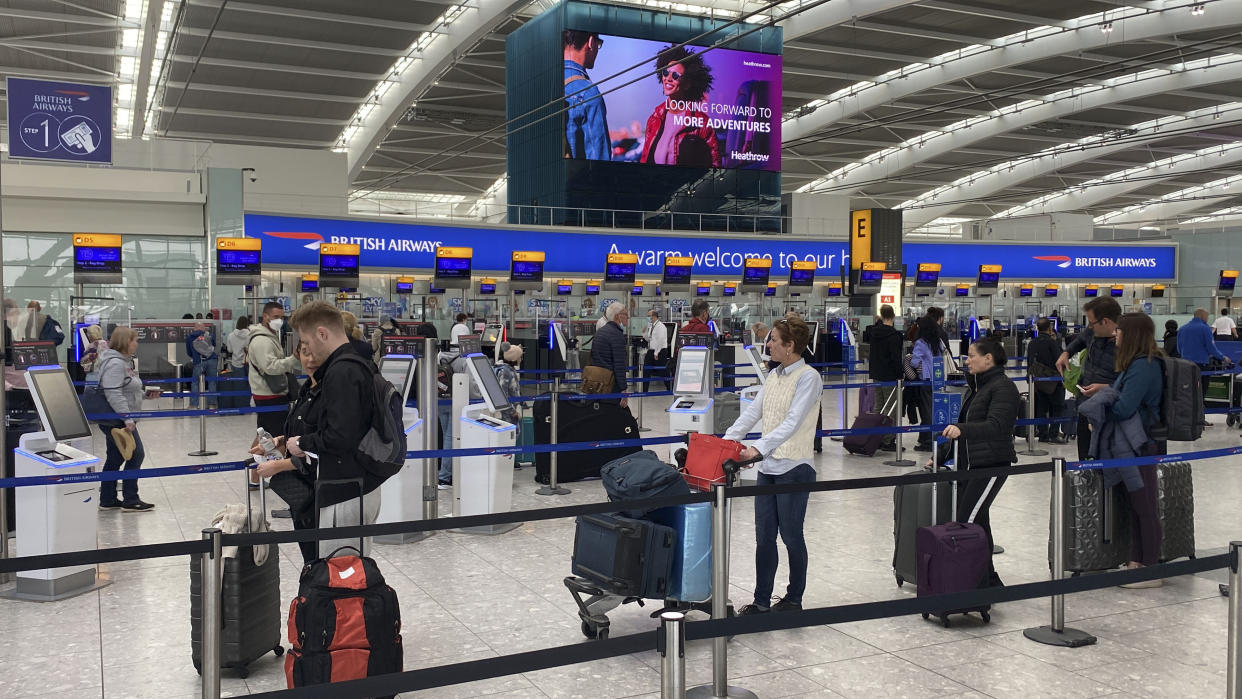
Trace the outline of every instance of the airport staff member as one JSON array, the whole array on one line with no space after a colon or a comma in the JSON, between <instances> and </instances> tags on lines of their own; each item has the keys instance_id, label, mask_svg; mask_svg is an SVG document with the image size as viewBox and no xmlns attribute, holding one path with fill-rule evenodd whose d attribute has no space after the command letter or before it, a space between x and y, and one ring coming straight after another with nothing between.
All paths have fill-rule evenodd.
<instances>
[{"instance_id":1,"label":"airport staff member","mask_svg":"<svg viewBox=\"0 0 1242 699\"><path fill-rule=\"evenodd\" d=\"M769 373L767 382L726 433L725 439L740 440L761 422L762 437L740 454L743 460L760 457L758 485L806 483L816 480L816 472L812 466L816 416L822 390L819 373L802 359L811 331L805 322L796 318L778 320L774 325L768 343L768 353L780 365ZM757 496L754 500L756 524L756 584L753 603L742 608L739 613L745 615L778 611L797 611L802 609L802 599L806 586L808 555L803 531L809 493ZM790 577L785 596L772 605L772 596L779 558L776 543L778 532L786 548L789 560Z\"/></svg>"},{"instance_id":2,"label":"airport staff member","mask_svg":"<svg viewBox=\"0 0 1242 699\"><path fill-rule=\"evenodd\" d=\"M664 368L669 357L668 346L668 330L661 321L657 310L653 309L648 312L649 318L649 324L642 332L647 345L647 349L643 361L649 367L659 366ZM667 376L667 372L663 368L652 370L652 376ZM669 382L665 380L666 390L670 390Z\"/></svg>"},{"instance_id":3,"label":"airport staff member","mask_svg":"<svg viewBox=\"0 0 1242 699\"><path fill-rule=\"evenodd\" d=\"M469 316L465 313L458 313L455 318L455 322L450 331L450 347L458 347L460 337L464 335L469 335L471 331L466 322Z\"/></svg>"}]
</instances>

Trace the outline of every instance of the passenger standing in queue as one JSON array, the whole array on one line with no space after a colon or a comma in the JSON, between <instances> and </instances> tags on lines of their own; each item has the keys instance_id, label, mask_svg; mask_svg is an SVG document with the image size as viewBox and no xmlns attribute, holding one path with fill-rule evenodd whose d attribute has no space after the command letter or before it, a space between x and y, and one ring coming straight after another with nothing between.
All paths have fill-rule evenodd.
<instances>
[{"instance_id":1,"label":"passenger standing in queue","mask_svg":"<svg viewBox=\"0 0 1242 699\"><path fill-rule=\"evenodd\" d=\"M289 456L285 448L285 441L292 437L301 435L316 427L307 422L307 417L318 394L315 374L320 365L310 352L305 341L299 341L295 354L304 370L311 375L302 383L296 399L291 405L284 427L274 441L286 457L259 463L256 469L258 476L269 479L273 490L289 502L292 521L295 529L312 529L315 525L313 494L314 469L305 459ZM298 542L305 565L319 558L317 542ZM249 452L256 455L263 455L263 447L257 445Z\"/></svg>"},{"instance_id":2,"label":"passenger standing in queue","mask_svg":"<svg viewBox=\"0 0 1242 699\"><path fill-rule=\"evenodd\" d=\"M708 303L705 299L696 299L691 306L691 312L692 318L682 326L679 333L694 333L709 334L713 332L710 323L710 307Z\"/></svg>"},{"instance_id":3,"label":"passenger standing in queue","mask_svg":"<svg viewBox=\"0 0 1242 699\"><path fill-rule=\"evenodd\" d=\"M815 419L822 390L819 373L801 358L811 335L809 328L800 318L775 322L768 343L768 353L779 365L769 373L766 383L726 433L725 439L740 440L757 424L761 424L762 437L741 452L741 459L764 458L759 465L758 485L809 483L817 478L812 466ZM801 609L807 578L808 554L803 530L809 497L809 492L759 496L754 499L756 526L756 584L753 603L742 608L739 613L745 615L778 611L796 611ZM784 597L772 605L772 596L779 559L776 542L778 533L786 548L789 560L790 578Z\"/></svg>"},{"instance_id":4,"label":"passenger standing in queue","mask_svg":"<svg viewBox=\"0 0 1242 699\"><path fill-rule=\"evenodd\" d=\"M629 319L628 309L620 302L613 302L605 309L605 317L608 322L598 330L592 342L591 353L591 366L604 368L612 372L613 380L611 393L624 393L628 385L627 369L627 334L626 329ZM628 399L622 398L620 402L622 407L628 407Z\"/></svg>"},{"instance_id":5,"label":"passenger standing in queue","mask_svg":"<svg viewBox=\"0 0 1242 699\"><path fill-rule=\"evenodd\" d=\"M960 440L955 467L958 471L1008 466L1017 461L1013 437L1020 401L1018 390L1004 372L1007 356L1000 342L990 339L983 339L971 344L967 357L967 388L957 422L946 426L941 435L951 440ZM988 510L1008 477L1003 475L964 481L960 483L956 519L960 522L973 522L983 528L988 538L989 551L995 546ZM1001 584L989 557L989 575L985 586L997 586ZM941 464L952 455L951 445L946 442L940 446Z\"/></svg>"},{"instance_id":6,"label":"passenger standing in queue","mask_svg":"<svg viewBox=\"0 0 1242 699\"><path fill-rule=\"evenodd\" d=\"M1089 398L1100 389L1113 384L1118 374L1115 368L1116 348L1114 337L1121 310L1117 301L1110 297L1097 297L1083 305L1088 327L1068 344L1056 362L1056 368L1063 376L1068 365L1070 357L1086 349L1087 353L1082 365L1082 371L1078 386L1083 397ZM1086 460L1090 442L1090 431L1086 418L1080 414L1078 419L1077 438L1077 449L1079 460Z\"/></svg>"},{"instance_id":7,"label":"passenger standing in queue","mask_svg":"<svg viewBox=\"0 0 1242 699\"><path fill-rule=\"evenodd\" d=\"M935 357L942 355L943 343L940 326L930 312L918 320L918 337L913 344L911 362L912 367L920 372L920 381L927 382L932 379ZM931 425L933 418L933 408L932 387L927 385L917 387L919 411L923 426ZM930 431L918 432L916 451L931 451L933 438Z\"/></svg>"},{"instance_id":8,"label":"passenger standing in queue","mask_svg":"<svg viewBox=\"0 0 1242 699\"><path fill-rule=\"evenodd\" d=\"M1199 308L1194 311L1193 318L1178 330L1177 340L1178 350L1181 357L1198 365L1201 372L1201 391L1203 396L1205 410L1211 376L1206 373L1216 368L1212 362L1217 362L1230 367L1233 361L1221 352L1217 346L1213 334L1212 326L1208 324L1208 310ZM1213 425L1205 419L1202 424L1207 428Z\"/></svg>"},{"instance_id":9,"label":"passenger standing in queue","mask_svg":"<svg viewBox=\"0 0 1242 699\"><path fill-rule=\"evenodd\" d=\"M355 361L356 353L350 345L341 312L325 302L315 302L298 308L291 320L294 328L306 343L307 349L320 365L314 374L319 397L308 407L305 420L311 426L304 434L290 438L285 442L289 456L305 458L308 452L315 455L316 480L362 479L363 496L360 503L358 489L352 486L326 486L319 491L318 528L326 528L374 523L379 513L382 478L375 470L376 462L358 448L374 421L377 401L373 379L375 368L372 363ZM327 556L340 547L357 543L356 538L319 541L319 556ZM369 541L364 539L362 549L369 549Z\"/></svg>"},{"instance_id":10,"label":"passenger standing in queue","mask_svg":"<svg viewBox=\"0 0 1242 699\"><path fill-rule=\"evenodd\" d=\"M297 386L289 386L290 374L299 370L299 362L296 355L285 357L279 339L280 332L284 325L284 306L279 302L274 301L264 304L260 323L250 325L246 349L248 366L248 382L255 407L278 407L282 409L256 413L256 428L262 428L272 435L282 434L288 413L289 395ZM251 486L257 488L259 475L251 472ZM257 437L252 443L251 448L258 445Z\"/></svg>"},{"instance_id":11,"label":"passenger standing in queue","mask_svg":"<svg viewBox=\"0 0 1242 699\"><path fill-rule=\"evenodd\" d=\"M138 334L131 328L122 325L113 331L108 348L101 351L96 366L99 376L99 387L112 410L122 415L140 410L144 394L143 386L134 366L134 356L138 349ZM99 426L106 443L106 458L103 471L131 470L140 469L146 453L134 419L125 417L121 426L114 422L101 422ZM104 509L120 508L127 512L144 512L153 509L154 505L142 501L139 497L137 479L128 479L121 482L122 499L117 499L117 485L115 481L101 483L99 508ZM145 392L148 398L158 397L158 391Z\"/></svg>"}]
</instances>

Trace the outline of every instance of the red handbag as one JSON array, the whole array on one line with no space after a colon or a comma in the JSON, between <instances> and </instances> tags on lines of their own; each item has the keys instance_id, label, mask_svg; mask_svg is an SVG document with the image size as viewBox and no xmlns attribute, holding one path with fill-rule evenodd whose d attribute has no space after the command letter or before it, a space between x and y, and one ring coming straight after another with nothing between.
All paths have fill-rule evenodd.
<instances>
[{"instance_id":1,"label":"red handbag","mask_svg":"<svg viewBox=\"0 0 1242 699\"><path fill-rule=\"evenodd\" d=\"M738 460L745 447L738 442L721 438L711 434L691 433L685 462L684 477L690 487L697 490L708 491L713 484L726 482L723 465L726 460Z\"/></svg>"}]
</instances>

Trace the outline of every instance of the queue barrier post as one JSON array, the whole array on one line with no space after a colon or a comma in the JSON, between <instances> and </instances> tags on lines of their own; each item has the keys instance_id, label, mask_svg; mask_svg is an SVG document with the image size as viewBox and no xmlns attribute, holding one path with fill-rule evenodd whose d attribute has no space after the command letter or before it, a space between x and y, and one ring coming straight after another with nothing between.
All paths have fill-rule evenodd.
<instances>
[{"instance_id":1,"label":"queue barrier post","mask_svg":"<svg viewBox=\"0 0 1242 699\"><path fill-rule=\"evenodd\" d=\"M1064 555L1066 543L1065 512L1066 508L1065 485L1067 472L1065 458L1058 457L1053 459L1052 482L1051 550L1052 554L1051 577L1054 582L1064 579L1065 567ZM1033 641L1047 645L1074 648L1096 644L1097 639L1086 632L1064 626L1064 594L1051 595L1051 622L1049 626L1033 627L1024 630L1024 636Z\"/></svg>"},{"instance_id":2,"label":"queue barrier post","mask_svg":"<svg viewBox=\"0 0 1242 699\"><path fill-rule=\"evenodd\" d=\"M213 456L218 454L218 452L207 448L206 425L206 414L200 414L199 420L200 445L197 451L189 452L188 455L198 457ZM201 398L200 409L206 409L208 398L204 395L206 392L206 379L205 374L201 374L198 381L199 393Z\"/></svg>"},{"instance_id":3,"label":"queue barrier post","mask_svg":"<svg viewBox=\"0 0 1242 699\"><path fill-rule=\"evenodd\" d=\"M724 619L728 617L729 560L730 536L730 512L725 483L717 483L713 485L712 569L712 619ZM758 699L756 694L746 689L728 685L727 652L727 637L721 636L712 639L712 656L713 670L711 683L691 688L684 696L720 699L729 698ZM735 475L726 468L726 483L731 485Z\"/></svg>"},{"instance_id":4,"label":"queue barrier post","mask_svg":"<svg viewBox=\"0 0 1242 699\"><path fill-rule=\"evenodd\" d=\"M535 491L537 495L551 496L570 494L570 490L558 485L558 454L555 450L549 453L549 482ZM559 424L558 413L559 395L561 391L561 380L559 374L554 377L554 383L549 412L550 430L550 443L554 446L558 444L558 430Z\"/></svg>"},{"instance_id":5,"label":"queue barrier post","mask_svg":"<svg viewBox=\"0 0 1242 699\"><path fill-rule=\"evenodd\" d=\"M1035 405L1037 393L1037 379L1031 372L1030 364L1028 362L1027 375L1028 390L1027 411L1027 419L1034 420L1036 416ZM1036 426L1029 423L1026 427L1026 450L1018 453L1029 456L1044 456L1050 453L1046 450L1036 448L1035 443Z\"/></svg>"},{"instance_id":6,"label":"queue barrier post","mask_svg":"<svg viewBox=\"0 0 1242 699\"><path fill-rule=\"evenodd\" d=\"M660 649L661 659L661 699L684 699L686 695L684 636L684 612L669 612L661 613Z\"/></svg>"},{"instance_id":7,"label":"queue barrier post","mask_svg":"<svg viewBox=\"0 0 1242 699\"><path fill-rule=\"evenodd\" d=\"M438 367L436 342L435 338L426 338L424 342L422 364L417 373L418 381L418 404L423 422L422 449L429 451L436 449L441 431L439 416L437 377ZM433 520L438 518L438 459L427 458L422 461L423 474L422 513L422 520Z\"/></svg>"},{"instance_id":8,"label":"queue barrier post","mask_svg":"<svg viewBox=\"0 0 1242 699\"><path fill-rule=\"evenodd\" d=\"M1242 569L1242 541L1233 541L1230 545L1230 556L1229 569L1230 589L1234 592L1229 597L1227 688L1227 699L1242 699L1242 657L1242 620Z\"/></svg>"},{"instance_id":9,"label":"queue barrier post","mask_svg":"<svg viewBox=\"0 0 1242 699\"><path fill-rule=\"evenodd\" d=\"M645 356L640 356L637 362L638 366L638 372L639 384L636 393L643 394L648 391L647 387L648 385L645 381ZM637 422L640 433L652 431L643 425L643 418L645 398L635 398L637 413Z\"/></svg>"},{"instance_id":10,"label":"queue barrier post","mask_svg":"<svg viewBox=\"0 0 1242 699\"><path fill-rule=\"evenodd\" d=\"M900 467L908 467L916 465L913 460L905 459L902 438L904 434L900 431L895 434L895 459L885 462L885 465ZM903 387L903 378L898 378L895 390L895 413L893 423L895 427L900 426L902 417L904 413ZM881 410L884 410L886 406L881 406Z\"/></svg>"},{"instance_id":11,"label":"queue barrier post","mask_svg":"<svg viewBox=\"0 0 1242 699\"><path fill-rule=\"evenodd\" d=\"M219 699L221 695L221 676L222 578L223 569L221 528L207 528L202 530L202 539L209 542L211 549L201 554L201 597L202 609L200 666L202 699Z\"/></svg>"}]
</instances>

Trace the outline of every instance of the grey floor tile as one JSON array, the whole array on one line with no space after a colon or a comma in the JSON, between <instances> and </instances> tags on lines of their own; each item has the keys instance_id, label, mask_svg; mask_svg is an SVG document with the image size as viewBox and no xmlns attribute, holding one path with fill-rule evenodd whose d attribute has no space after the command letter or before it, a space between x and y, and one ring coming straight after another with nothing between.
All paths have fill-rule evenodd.
<instances>
[{"instance_id":1,"label":"grey floor tile","mask_svg":"<svg viewBox=\"0 0 1242 699\"><path fill-rule=\"evenodd\" d=\"M19 660L6 660L3 664L5 669L0 675L0 696L10 699L29 697L41 697L73 692L100 692L103 685L100 656L97 652L68 655L60 654L52 656L30 657Z\"/></svg>"},{"instance_id":2,"label":"grey floor tile","mask_svg":"<svg viewBox=\"0 0 1242 699\"><path fill-rule=\"evenodd\" d=\"M794 629L737 637L734 642L756 651L786 667L799 667L878 654L880 650L835 628L822 626Z\"/></svg>"},{"instance_id":3,"label":"grey floor tile","mask_svg":"<svg viewBox=\"0 0 1242 699\"><path fill-rule=\"evenodd\" d=\"M1226 681L1224 673L1215 673L1180 663L1165 657L1152 657L1129 661L1084 670L1082 674L1116 689L1141 697L1217 697L1225 695Z\"/></svg>"},{"instance_id":4,"label":"grey floor tile","mask_svg":"<svg viewBox=\"0 0 1242 699\"><path fill-rule=\"evenodd\" d=\"M1063 699L1072 699L1103 696L1117 690L1112 685L1093 681L1081 675L1073 673L1022 655L1008 657L958 665L941 669L940 673L974 690L999 699L1021 699L1035 697L1057 697Z\"/></svg>"},{"instance_id":5,"label":"grey floor tile","mask_svg":"<svg viewBox=\"0 0 1242 699\"><path fill-rule=\"evenodd\" d=\"M873 698L878 696L889 697L893 699L940 696L967 691L969 688L935 672L930 671L892 655L884 654L811 666L798 669L798 673L845 697Z\"/></svg>"},{"instance_id":6,"label":"grey floor tile","mask_svg":"<svg viewBox=\"0 0 1242 699\"><path fill-rule=\"evenodd\" d=\"M992 642L995 637L988 637L987 639L977 638L954 641L901 651L893 653L898 657L930 670L937 670L956 665L1008 657L1017 654L1016 650Z\"/></svg>"},{"instance_id":7,"label":"grey floor tile","mask_svg":"<svg viewBox=\"0 0 1242 699\"><path fill-rule=\"evenodd\" d=\"M1078 648L1068 648L1041 644L1027 639L1020 630L987 637L989 642L1062 669L1074 671L1106 664L1146 657L1149 653L1117 639L1098 637L1096 644Z\"/></svg>"},{"instance_id":8,"label":"grey floor tile","mask_svg":"<svg viewBox=\"0 0 1242 699\"><path fill-rule=\"evenodd\" d=\"M549 697L554 698L611 699L630 696L659 688L659 673L641 660L632 656L622 656L589 663L554 668L524 675L531 683Z\"/></svg>"}]
</instances>

